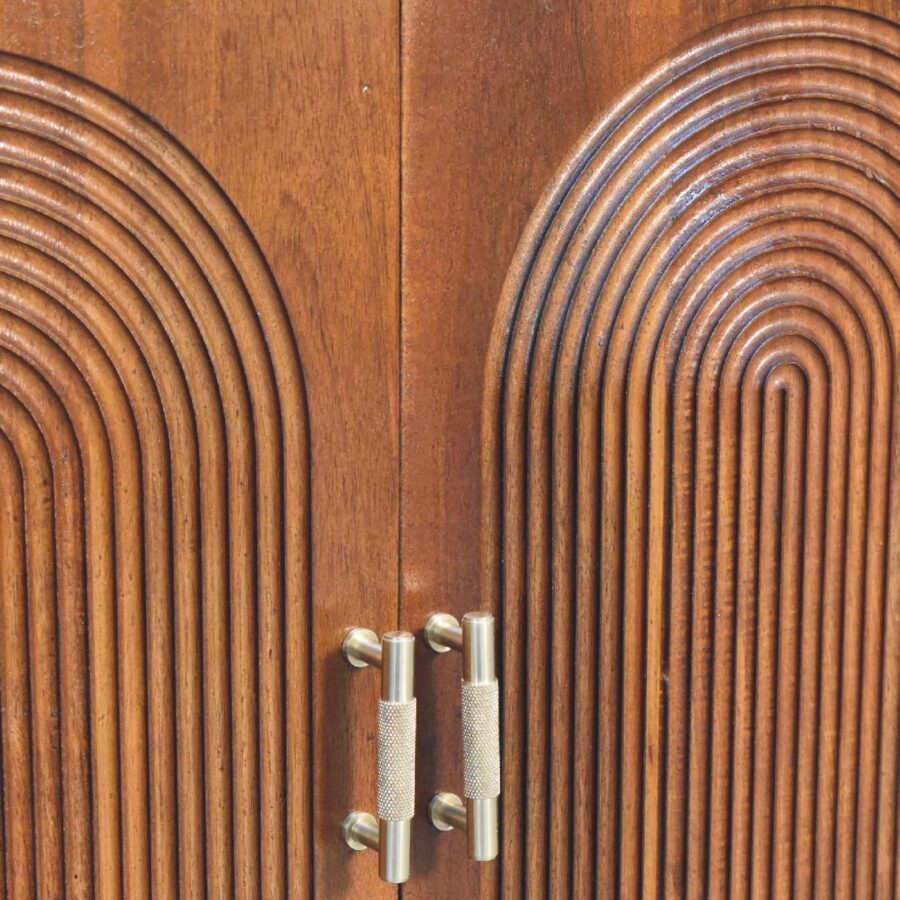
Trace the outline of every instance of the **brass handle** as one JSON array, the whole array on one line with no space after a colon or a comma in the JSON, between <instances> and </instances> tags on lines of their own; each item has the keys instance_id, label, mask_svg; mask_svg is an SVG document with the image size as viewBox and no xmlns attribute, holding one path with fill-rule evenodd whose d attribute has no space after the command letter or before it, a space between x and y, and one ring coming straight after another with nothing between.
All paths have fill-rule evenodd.
<instances>
[{"instance_id":1,"label":"brass handle","mask_svg":"<svg viewBox=\"0 0 900 900\"><path fill-rule=\"evenodd\" d=\"M355 667L375 666L381 669L382 677L378 715L376 820L369 812L353 811L345 819L342 826L344 841L354 850L373 849L379 852L379 875L385 882L400 884L409 878L411 821L414 814L416 701L413 695L414 639L412 634L402 631L386 633L380 641L372 630L362 628L354 628L347 632L342 645L344 656Z\"/></svg>"},{"instance_id":2,"label":"brass handle","mask_svg":"<svg viewBox=\"0 0 900 900\"><path fill-rule=\"evenodd\" d=\"M469 857L482 861L493 860L498 854L498 800L500 793L499 689L495 671L495 628L493 615L488 612L474 612L463 615L462 626L451 614L433 613L425 627L426 640L436 652L461 651L463 658L462 701L464 777L464 803L454 794L444 792L436 795L429 805L429 819L438 830L461 828L466 830Z\"/></svg>"}]
</instances>

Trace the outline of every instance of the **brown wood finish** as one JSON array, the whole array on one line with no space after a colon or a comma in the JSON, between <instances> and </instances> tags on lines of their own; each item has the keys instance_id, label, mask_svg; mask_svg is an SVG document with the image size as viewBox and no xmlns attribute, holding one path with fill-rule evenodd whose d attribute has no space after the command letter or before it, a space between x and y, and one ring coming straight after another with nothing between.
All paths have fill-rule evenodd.
<instances>
[{"instance_id":1,"label":"brown wood finish","mask_svg":"<svg viewBox=\"0 0 900 900\"><path fill-rule=\"evenodd\" d=\"M42 557L27 560L28 673L34 753L35 878L40 896L55 896L63 889L86 896L173 896L178 891L243 895L282 894L288 880L309 878L309 766L286 763L310 758L308 444L305 398L296 345L280 298L251 238L215 185L168 137L130 109L75 78L11 55L0 60L2 86L0 292L3 383L36 424L35 439L46 443L44 470L24 470L26 498L42 486L60 493L60 513L85 521L84 554L71 558L63 530L54 550L50 499L25 516L28 541ZM81 507L66 510L71 468L82 470ZM64 451L55 446L67 418L73 425L75 444ZM54 592L55 570L84 573L81 584L70 577ZM59 422L43 421L55 406Z\"/></svg>"},{"instance_id":2,"label":"brown wood finish","mask_svg":"<svg viewBox=\"0 0 900 900\"><path fill-rule=\"evenodd\" d=\"M495 607L504 627L504 835L498 864L468 863L461 833L436 835L423 816L432 792L461 788L456 668L422 648L418 658L419 736L412 879L399 894L409 897L900 897L897 770L900 667L896 454L898 45L895 0L843 0L883 20L825 10L784 13L781 0L499 0L258 3L3 0L0 20L0 897L390 897L372 853L350 853L337 832L347 810L374 807L376 677L351 672L337 651L346 626L421 628L431 611Z\"/></svg>"},{"instance_id":3,"label":"brown wood finish","mask_svg":"<svg viewBox=\"0 0 900 900\"><path fill-rule=\"evenodd\" d=\"M502 612L504 640L504 854L498 872L502 896L788 896L894 896L897 891L898 630L893 419L896 335L887 318L896 308L897 213L892 172L896 164L896 29L887 22L823 12L778 17L696 41L701 29L780 4L411 4L404 5L404 226L403 619L423 620L435 601L458 613L480 602L472 568L479 492L468 464L480 455L473 397L481 390L480 360L488 358L482 455L485 468L482 602ZM617 108L624 124L608 112L553 182L519 245L489 348L487 340L507 261L532 204L577 136L617 90L631 86ZM444 728L423 735L420 769L443 787L460 777L455 731ZM707 100L680 93L717 68L710 59L734 34L738 45L721 58L736 63ZM649 61L690 37L680 81L670 67L646 71ZM435 874L409 886L410 896L453 896L458 886ZM709 262L678 248L675 227L711 255L714 236L727 242ZM443 853L448 840L419 827L419 853ZM468 865L468 889L489 891L491 872ZM684 311L710 293L706 326ZM435 687L446 722L456 686ZM893 4L851 4L891 18ZM589 185L588 174L605 168L611 182ZM613 145L633 127L638 146ZM710 332L731 302L735 312ZM677 134L693 113L695 130ZM732 170L712 168L730 155ZM673 382L677 358L686 372Z\"/></svg>"},{"instance_id":4,"label":"brown wood finish","mask_svg":"<svg viewBox=\"0 0 900 900\"><path fill-rule=\"evenodd\" d=\"M558 888L569 873L578 894L596 881L602 894L719 896L813 891L886 896L895 883L897 727L896 684L897 573L883 555L897 540L890 516L898 474L892 460L897 248L894 167L898 31L886 23L842 14L792 13L733 23L659 67L612 108L582 146L533 220L508 285L490 356L485 411L488 584L502 585L508 671L530 671L552 634L548 686L530 678L520 707L507 708L507 743L528 748L508 775L509 794L526 796L525 836L509 848L506 869L531 884L548 870L529 848L546 831L551 884ZM832 420L830 441L811 417L824 403ZM797 723L803 728L806 753L799 753ZM596 816L596 856L588 838ZM547 783L546 801L531 786Z\"/></svg>"},{"instance_id":5,"label":"brown wood finish","mask_svg":"<svg viewBox=\"0 0 900 900\"><path fill-rule=\"evenodd\" d=\"M371 860L342 845L337 828L347 808L374 804L374 719L378 679L353 680L337 653L343 629L354 622L383 631L397 625L398 342L398 9L393 2L364 5L266 3L48 2L8 0L0 5L1 48L24 58L4 57L0 93L0 404L2 643L2 897L66 896L280 896L397 895L379 882ZM91 86L31 61L50 63L112 90L135 108L128 108ZM207 177L179 142L213 175Z\"/></svg>"}]
</instances>

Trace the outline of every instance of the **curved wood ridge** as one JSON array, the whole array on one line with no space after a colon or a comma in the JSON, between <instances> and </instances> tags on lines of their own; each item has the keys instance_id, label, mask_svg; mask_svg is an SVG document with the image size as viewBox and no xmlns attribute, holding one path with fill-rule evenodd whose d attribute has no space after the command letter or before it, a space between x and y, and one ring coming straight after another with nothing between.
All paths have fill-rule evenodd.
<instances>
[{"instance_id":1,"label":"curved wood ridge","mask_svg":"<svg viewBox=\"0 0 900 900\"><path fill-rule=\"evenodd\" d=\"M210 176L166 134L124 103L75 77L21 58L0 54L0 719L3 805L0 897L270 897L307 895L310 866L308 627L309 613L308 437L305 397L296 343L282 300L252 236Z\"/></svg>"},{"instance_id":2,"label":"curved wood ridge","mask_svg":"<svg viewBox=\"0 0 900 900\"><path fill-rule=\"evenodd\" d=\"M898 704L900 700L900 211L900 27L863 14L807 7L741 19L705 36L656 67L594 125L546 193L523 236L504 289L488 361L483 425L485 593L503 613L505 641L503 896L744 897L898 897Z\"/></svg>"}]
</instances>

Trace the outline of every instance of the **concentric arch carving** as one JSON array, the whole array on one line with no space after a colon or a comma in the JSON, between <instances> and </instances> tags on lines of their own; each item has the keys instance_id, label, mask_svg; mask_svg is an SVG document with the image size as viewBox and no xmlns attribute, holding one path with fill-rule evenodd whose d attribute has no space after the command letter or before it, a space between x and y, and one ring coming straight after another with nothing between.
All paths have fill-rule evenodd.
<instances>
[{"instance_id":1,"label":"concentric arch carving","mask_svg":"<svg viewBox=\"0 0 900 900\"><path fill-rule=\"evenodd\" d=\"M212 178L174 140L131 107L74 76L16 56L0 55L0 713L3 817L0 838L3 897L253 897L306 896L309 887L308 442L305 396L295 336L275 283L250 233Z\"/></svg>"},{"instance_id":2,"label":"concentric arch carving","mask_svg":"<svg viewBox=\"0 0 900 900\"><path fill-rule=\"evenodd\" d=\"M799 8L734 21L674 53L618 99L592 127L547 190L522 237L504 288L488 357L483 419L484 589L505 620L503 896L697 897L898 897L898 703L900 699L900 204L900 29L888 21L839 9Z\"/></svg>"}]
</instances>

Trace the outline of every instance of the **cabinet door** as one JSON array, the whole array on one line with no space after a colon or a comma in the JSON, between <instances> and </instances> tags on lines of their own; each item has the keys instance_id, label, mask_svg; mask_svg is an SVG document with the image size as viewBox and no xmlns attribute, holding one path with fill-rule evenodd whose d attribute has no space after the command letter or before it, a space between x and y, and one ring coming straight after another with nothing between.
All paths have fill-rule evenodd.
<instances>
[{"instance_id":1,"label":"cabinet door","mask_svg":"<svg viewBox=\"0 0 900 900\"><path fill-rule=\"evenodd\" d=\"M2 791L0 897L233 897L393 896L367 858L353 855L340 841L339 825L348 808L374 802L374 715L378 684L351 680L337 654L344 628L355 623L386 631L397 621L398 159L396 4L275 3L21 2L0 3L0 667Z\"/></svg>"},{"instance_id":2,"label":"cabinet door","mask_svg":"<svg viewBox=\"0 0 900 900\"><path fill-rule=\"evenodd\" d=\"M437 862L405 892L411 897L490 896L497 889L505 897L894 897L898 896L898 685L900 681L900 545L897 387L900 241L897 203L900 46L896 4L876 1L787 10L781 2L434 3L404 3L404 242L402 618L420 621L435 599L455 614L480 601L498 611L503 637L503 848L498 867L460 866L464 842L420 828L414 855ZM422 722L420 798L460 772L453 729ZM436 705L452 706L454 686L436 681Z\"/></svg>"},{"instance_id":3,"label":"cabinet door","mask_svg":"<svg viewBox=\"0 0 900 900\"><path fill-rule=\"evenodd\" d=\"M0 898L99 897L898 897L898 768L900 753L900 534L897 373L900 319L900 33L895 0L850 0L797 10L778 0L690 3L667 0L485 0L280 3L0 0ZM420 631L430 613L493 609L500 625L503 761L501 857L487 864L466 860L463 835L432 830L424 812L434 792L460 788L459 678L419 640L416 681L419 706L411 880L400 890L379 881L374 853L353 853L340 839L345 813L375 805L377 680L349 667L339 651L347 627Z\"/></svg>"}]
</instances>

